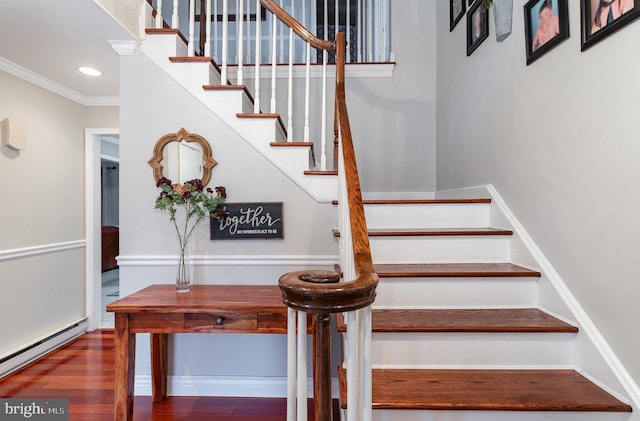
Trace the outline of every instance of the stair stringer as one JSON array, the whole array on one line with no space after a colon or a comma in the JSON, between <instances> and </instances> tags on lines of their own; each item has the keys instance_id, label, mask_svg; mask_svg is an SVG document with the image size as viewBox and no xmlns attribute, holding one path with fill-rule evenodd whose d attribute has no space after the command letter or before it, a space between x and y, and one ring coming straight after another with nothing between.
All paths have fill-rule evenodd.
<instances>
[{"instance_id":1,"label":"stair stringer","mask_svg":"<svg viewBox=\"0 0 640 421\"><path fill-rule=\"evenodd\" d=\"M574 347L574 368L591 381L622 401L628 403L634 408L634 412L625 416L624 420L640 420L640 389L606 341L586 312L560 276L523 226L508 207L505 201L492 184L437 192L436 198L491 197L490 226L513 230L510 248L512 263L527 267L536 267L542 274L538 281L537 290L538 307L550 314L578 327L579 331L576 335Z\"/></svg>"},{"instance_id":2,"label":"stair stringer","mask_svg":"<svg viewBox=\"0 0 640 421\"><path fill-rule=\"evenodd\" d=\"M284 133L280 129L277 118L238 118L237 114L248 112L246 94L241 90L228 91L206 90L202 86L220 83L219 75L210 61L194 62L171 62L168 57L185 56L186 48L178 34L152 34L140 45L140 51L155 64L218 117L230 128L317 202L326 203L336 199L338 192L338 177L305 175L304 171L309 170L309 146L295 146L284 148L273 148L269 142L284 140Z\"/></svg>"}]
</instances>

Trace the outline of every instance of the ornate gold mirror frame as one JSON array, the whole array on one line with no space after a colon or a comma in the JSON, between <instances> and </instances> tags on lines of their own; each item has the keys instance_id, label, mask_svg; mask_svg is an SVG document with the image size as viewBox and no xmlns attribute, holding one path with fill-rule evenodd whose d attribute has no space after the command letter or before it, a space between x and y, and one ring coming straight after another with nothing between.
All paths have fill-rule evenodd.
<instances>
[{"instance_id":1,"label":"ornate gold mirror frame","mask_svg":"<svg viewBox=\"0 0 640 421\"><path fill-rule=\"evenodd\" d=\"M154 147L152 158L147 162L153 168L153 175L156 182L163 177L167 177L168 169L164 167L163 161L167 159L165 148L168 144L175 142L179 143L183 141L197 143L202 148L201 177L192 177L195 178L201 178L203 186L207 186L211 178L211 170L217 163L212 156L212 149L206 139L199 135L189 133L182 127L178 132L167 134L158 139ZM172 184L175 191L182 195L186 188L183 183L179 182Z\"/></svg>"}]
</instances>

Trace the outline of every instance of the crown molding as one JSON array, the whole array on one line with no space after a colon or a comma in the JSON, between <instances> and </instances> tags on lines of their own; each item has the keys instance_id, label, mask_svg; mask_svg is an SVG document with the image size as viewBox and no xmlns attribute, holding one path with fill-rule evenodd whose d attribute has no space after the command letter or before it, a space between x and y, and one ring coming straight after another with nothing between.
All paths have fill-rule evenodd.
<instances>
[{"instance_id":1,"label":"crown molding","mask_svg":"<svg viewBox=\"0 0 640 421\"><path fill-rule=\"evenodd\" d=\"M25 68L0 56L0 70L4 71L18 78L75 102L85 106L119 106L119 97L90 97L84 96L79 93L30 70Z\"/></svg>"}]
</instances>

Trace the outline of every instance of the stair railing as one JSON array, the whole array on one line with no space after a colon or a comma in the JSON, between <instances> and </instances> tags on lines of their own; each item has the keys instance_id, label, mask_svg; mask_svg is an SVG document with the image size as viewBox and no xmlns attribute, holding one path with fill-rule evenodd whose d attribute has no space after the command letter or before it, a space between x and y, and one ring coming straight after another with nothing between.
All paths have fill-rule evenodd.
<instances>
[{"instance_id":1,"label":"stair railing","mask_svg":"<svg viewBox=\"0 0 640 421\"><path fill-rule=\"evenodd\" d=\"M322 150L321 162L326 166L326 121L328 97L327 92L327 58L329 53L336 55L336 77L334 102L333 165L338 169L339 191L338 204L339 252L343 283L336 272L320 271L301 271L284 274L279 281L284 303L289 307L288 360L288 421L303 421L307 419L307 351L306 347L307 313L313 313L313 348L314 408L316 421L331 421L332 411L330 340L332 314L343 313L348 327L345 345L346 360L343 364L347 374L347 420L352 421L367 421L371 419L371 305L374 300L378 280L372 262L356 161L345 96L345 72L346 42L344 33L338 33L335 41L319 39L273 0L246 0L255 3L255 20L261 19L262 7L270 12L272 33L271 54L276 50L275 22L276 18L288 28L289 36L287 100L287 141L292 142L294 105L293 79L294 63L293 51L294 35L305 44L304 94L295 93L304 100L304 140L308 142L310 135L310 100L321 98ZM255 30L254 102L256 114L261 112L261 66L263 38L258 24ZM319 94L310 90L311 48L322 53L322 87ZM189 16L188 55L194 55L193 23L195 19L195 0L189 0ZM278 106L275 72L277 68L271 65L270 109L273 114ZM172 30L179 29L178 0L164 0L173 1ZM220 69L222 84L229 84L226 59L223 55ZM163 28L167 26L161 16L162 0L157 0L156 27ZM241 60L237 70L236 85L246 81ZM223 26L225 22L227 0L223 0ZM240 57L250 52L237 51ZM205 14L209 20L211 14L205 9ZM243 9L241 5L238 12L242 17Z\"/></svg>"},{"instance_id":2,"label":"stair railing","mask_svg":"<svg viewBox=\"0 0 640 421\"><path fill-rule=\"evenodd\" d=\"M338 155L339 196L340 262L345 282L339 282L339 276L336 272L320 271L301 271L284 274L279 282L285 304L289 307L288 366L288 421L306 420L306 351L307 313L314 314L313 344L314 412L316 421L332 420L331 366L330 349L330 325L332 314L345 312L348 329L346 344L347 397L348 403L347 420L371 420L371 309L378 280L372 262L356 161L345 96L345 66L346 44L344 33L339 33L335 43L319 39L271 0L259 0L263 6L275 15L307 43L307 58L311 47L336 54L336 77L334 123L340 151Z\"/></svg>"}]
</instances>

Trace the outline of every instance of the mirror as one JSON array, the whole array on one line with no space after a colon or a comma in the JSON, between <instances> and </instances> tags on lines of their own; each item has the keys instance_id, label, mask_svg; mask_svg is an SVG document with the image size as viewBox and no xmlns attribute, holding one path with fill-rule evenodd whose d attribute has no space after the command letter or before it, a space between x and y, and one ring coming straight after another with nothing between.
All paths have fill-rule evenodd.
<instances>
[{"instance_id":1,"label":"mirror","mask_svg":"<svg viewBox=\"0 0 640 421\"><path fill-rule=\"evenodd\" d=\"M184 183L195 178L201 179L204 186L208 184L211 178L211 170L217 163L212 157L212 151L208 142L201 136L189 133L182 127L178 132L162 136L155 144L152 158L148 162L153 169L153 175L156 182L164 176L173 182L173 187L178 193L182 194L184 190Z\"/></svg>"}]
</instances>

